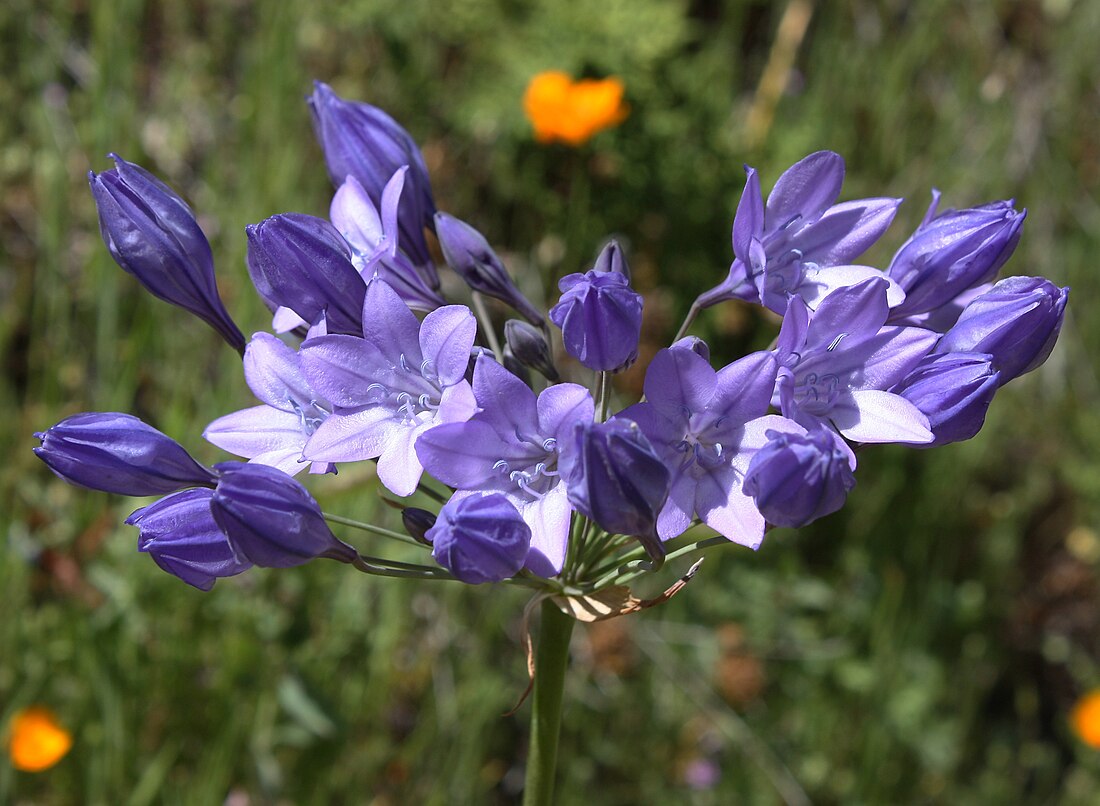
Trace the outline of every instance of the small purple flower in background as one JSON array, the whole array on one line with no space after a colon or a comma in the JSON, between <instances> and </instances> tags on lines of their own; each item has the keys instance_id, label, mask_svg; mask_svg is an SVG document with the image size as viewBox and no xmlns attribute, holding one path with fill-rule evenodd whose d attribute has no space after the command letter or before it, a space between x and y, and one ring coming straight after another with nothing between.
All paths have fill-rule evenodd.
<instances>
[{"instance_id":1,"label":"small purple flower in background","mask_svg":"<svg viewBox=\"0 0 1100 806\"><path fill-rule=\"evenodd\" d=\"M935 346L937 334L915 327L883 326L888 316L887 285L883 279L870 279L852 287L839 289L827 296L812 315L800 297L791 298L775 349L781 368L778 375L777 392L782 413L811 430L819 426L833 427L847 438L857 442L929 443L934 439L926 417L913 404L888 390L898 383Z\"/></svg>"},{"instance_id":2,"label":"small purple flower in background","mask_svg":"<svg viewBox=\"0 0 1100 806\"><path fill-rule=\"evenodd\" d=\"M234 555L239 562L264 567L294 567L319 557L325 557L347 563L353 562L358 556L355 550L335 537L327 525L317 503L303 487L291 477L277 468L258 464L224 463L215 466L220 478L211 500L212 516L227 538Z\"/></svg>"},{"instance_id":3,"label":"small purple flower in background","mask_svg":"<svg viewBox=\"0 0 1100 806\"><path fill-rule=\"evenodd\" d=\"M473 392L478 409L466 422L444 424L425 432L416 442L416 452L425 470L439 480L459 490L458 497L488 492L501 492L515 505L532 530L531 548L525 566L540 576L550 577L560 572L565 558L572 509L557 470L559 444L569 438L576 423L590 422L594 416L594 404L589 391L575 384L556 384L538 394L484 353L476 359Z\"/></svg>"},{"instance_id":4,"label":"small purple flower in background","mask_svg":"<svg viewBox=\"0 0 1100 806\"><path fill-rule=\"evenodd\" d=\"M378 458L378 475L384 485L398 496L412 495L423 471L413 446L417 439L439 424L466 420L476 409L469 384L464 377L476 332L476 322L466 306L448 305L429 313L421 324L388 283L376 278L368 284L363 307L363 339L339 334L308 339L301 348L302 368L312 387L334 405L334 412L317 428L305 446L304 457L315 462L347 462Z\"/></svg>"},{"instance_id":5,"label":"small purple flower in background","mask_svg":"<svg viewBox=\"0 0 1100 806\"><path fill-rule=\"evenodd\" d=\"M1060 332L1068 299L1069 288L1059 288L1042 277L1009 277L999 282L969 303L954 326L944 335L935 348L936 353L969 352L989 353L992 357L992 365L1000 374L1001 385L1034 369L1046 360L1052 350Z\"/></svg>"},{"instance_id":6,"label":"small purple flower in background","mask_svg":"<svg viewBox=\"0 0 1100 806\"><path fill-rule=\"evenodd\" d=\"M743 491L752 497L758 509L768 522L781 527L801 527L840 509L846 501L847 494L855 485L855 456L837 435L828 429L820 428L805 433L768 431L769 440L752 458L745 476Z\"/></svg>"},{"instance_id":7,"label":"small purple flower in background","mask_svg":"<svg viewBox=\"0 0 1100 806\"><path fill-rule=\"evenodd\" d=\"M913 403L926 415L935 438L932 442L918 447L935 447L969 439L976 435L984 423L987 410L1000 384L1000 373L993 368L990 354L958 352L927 355L892 391Z\"/></svg>"},{"instance_id":8,"label":"small purple flower in background","mask_svg":"<svg viewBox=\"0 0 1100 806\"><path fill-rule=\"evenodd\" d=\"M349 176L354 177L376 206L381 209L383 189L397 170L409 165L409 191L402 199L397 215L401 234L401 243L429 287L438 289L439 281L429 255L423 229L432 227L435 208L427 169L419 148L407 131L385 112L369 104L345 100L334 93L328 85L317 81L312 96L308 100L317 137L322 147L332 186L340 188Z\"/></svg>"},{"instance_id":9,"label":"small purple flower in background","mask_svg":"<svg viewBox=\"0 0 1100 806\"><path fill-rule=\"evenodd\" d=\"M190 585L205 591L211 590L216 579L237 575L252 567L252 563L237 557L231 548L225 535L214 519L211 509L212 489L191 489L169 495L149 506L138 509L127 518L126 523L139 529L138 547L140 552L148 553L161 569Z\"/></svg>"},{"instance_id":10,"label":"small purple flower in background","mask_svg":"<svg viewBox=\"0 0 1100 806\"><path fill-rule=\"evenodd\" d=\"M137 165L111 154L117 168L97 174L89 172L89 181L98 212L101 234L112 256L121 268L133 276L154 296L185 309L207 322L238 352L244 351L245 339L225 309L217 290L211 248L190 207L165 184Z\"/></svg>"},{"instance_id":11,"label":"small purple flower in background","mask_svg":"<svg viewBox=\"0 0 1100 806\"><path fill-rule=\"evenodd\" d=\"M214 487L215 477L211 471L200 465L174 440L129 414L89 412L70 416L36 436L43 443L32 450L58 476L69 483L104 492L133 496L160 495L195 486Z\"/></svg>"},{"instance_id":12,"label":"small purple flower in background","mask_svg":"<svg viewBox=\"0 0 1100 806\"><path fill-rule=\"evenodd\" d=\"M302 457L304 444L331 412L331 404L311 388L302 372L300 355L275 337L265 333L255 333L247 348L243 364L246 382L253 393L264 404L220 417L208 425L203 435L208 441L222 449L260 464L274 466L292 476L307 466ZM335 467L328 462L315 462L310 465L310 473L335 472Z\"/></svg>"},{"instance_id":13,"label":"small purple flower in background","mask_svg":"<svg viewBox=\"0 0 1100 806\"><path fill-rule=\"evenodd\" d=\"M558 303L549 311L550 320L561 329L566 351L586 367L598 371L617 372L627 368L636 360L642 321L643 297L630 287L628 277L623 273L593 269L583 274L576 273L565 276L559 282L559 289L562 293Z\"/></svg>"},{"instance_id":14,"label":"small purple flower in background","mask_svg":"<svg viewBox=\"0 0 1100 806\"><path fill-rule=\"evenodd\" d=\"M432 557L459 580L471 584L501 581L518 573L525 563L531 542L532 531L512 502L503 494L492 493L482 496L476 495L452 499L443 506L435 523L426 533L426 538L433 546Z\"/></svg>"},{"instance_id":15,"label":"small purple flower in background","mask_svg":"<svg viewBox=\"0 0 1100 806\"><path fill-rule=\"evenodd\" d=\"M537 371L553 383L559 381L559 375L553 361L551 350L543 331L521 320L509 319L504 326L506 347L510 349L511 353L522 365Z\"/></svg>"}]
</instances>

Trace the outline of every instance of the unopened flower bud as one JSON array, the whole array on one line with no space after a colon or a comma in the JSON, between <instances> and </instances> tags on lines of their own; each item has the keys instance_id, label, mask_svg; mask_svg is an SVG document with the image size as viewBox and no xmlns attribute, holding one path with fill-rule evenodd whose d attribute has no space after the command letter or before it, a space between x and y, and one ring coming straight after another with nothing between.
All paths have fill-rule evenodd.
<instances>
[{"instance_id":1,"label":"unopened flower bud","mask_svg":"<svg viewBox=\"0 0 1100 806\"><path fill-rule=\"evenodd\" d=\"M426 537L433 545L433 558L459 580L471 584L500 581L516 574L523 566L530 548L531 530L513 504L501 493L492 493L484 496L472 495L458 499L452 498L441 510L434 526L427 532Z\"/></svg>"},{"instance_id":2,"label":"unopened flower bud","mask_svg":"<svg viewBox=\"0 0 1100 806\"><path fill-rule=\"evenodd\" d=\"M984 423L987 410L999 385L1001 375L991 366L991 355L978 353L943 353L926 356L917 366L893 391L911 402L926 415L935 438L933 442L915 447L934 447L968 439L976 435Z\"/></svg>"},{"instance_id":3,"label":"unopened flower bud","mask_svg":"<svg viewBox=\"0 0 1100 806\"><path fill-rule=\"evenodd\" d=\"M559 375L553 363L550 348L542 331L523 321L512 319L506 322L504 330L506 343L515 357L522 364L535 370L552 382L558 381Z\"/></svg>"},{"instance_id":4,"label":"unopened flower bud","mask_svg":"<svg viewBox=\"0 0 1100 806\"><path fill-rule=\"evenodd\" d=\"M431 541L426 537L427 532L435 525L437 517L434 513L420 508L408 507L402 510L402 522L408 534L421 543L431 546Z\"/></svg>"},{"instance_id":5,"label":"unopened flower bud","mask_svg":"<svg viewBox=\"0 0 1100 806\"><path fill-rule=\"evenodd\" d=\"M550 320L561 329L566 351L583 365L593 370L617 372L627 368L636 360L642 321L643 297L631 288L625 275L615 272L600 272L592 270L584 274L570 274L560 280L559 285L562 295L550 312Z\"/></svg>"},{"instance_id":6,"label":"unopened flower bud","mask_svg":"<svg viewBox=\"0 0 1100 806\"><path fill-rule=\"evenodd\" d=\"M631 272L622 249L617 240L611 239L603 248L599 254L593 266L593 271L605 272L612 271L624 275L629 282L631 278Z\"/></svg>"}]
</instances>

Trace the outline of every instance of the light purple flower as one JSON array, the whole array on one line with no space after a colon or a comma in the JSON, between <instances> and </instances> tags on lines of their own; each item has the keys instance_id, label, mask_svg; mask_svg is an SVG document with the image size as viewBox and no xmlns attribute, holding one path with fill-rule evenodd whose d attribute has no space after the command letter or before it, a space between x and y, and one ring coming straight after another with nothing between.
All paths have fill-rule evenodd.
<instances>
[{"instance_id":1,"label":"light purple flower","mask_svg":"<svg viewBox=\"0 0 1100 806\"><path fill-rule=\"evenodd\" d=\"M443 567L461 581L471 584L501 581L515 575L524 565L531 543L531 529L510 500L502 494L492 493L484 496L455 497L443 506L434 524L424 536L433 546L432 557Z\"/></svg>"},{"instance_id":2,"label":"light purple flower","mask_svg":"<svg viewBox=\"0 0 1100 806\"><path fill-rule=\"evenodd\" d=\"M416 452L428 473L457 490L457 497L495 492L502 493L515 505L532 531L531 547L525 566L538 575L549 577L560 572L565 558L572 507L558 473L558 444L569 438L575 424L592 421L595 406L589 391L575 384L559 384L548 387L536 398L534 391L484 353L476 359L472 392L479 409L465 422L442 425L424 433L416 442Z\"/></svg>"},{"instance_id":3,"label":"light purple flower","mask_svg":"<svg viewBox=\"0 0 1100 806\"><path fill-rule=\"evenodd\" d=\"M253 462L273 466L292 476L307 466L302 454L306 442L332 410L331 404L311 387L302 372L300 355L274 336L263 332L254 334L247 347L243 364L246 381L253 393L263 404L226 415L210 423L204 432L204 437L213 444L233 454L247 458ZM336 472L334 466L326 462L313 462L310 466L310 473Z\"/></svg>"},{"instance_id":4,"label":"light purple flower","mask_svg":"<svg viewBox=\"0 0 1100 806\"><path fill-rule=\"evenodd\" d=\"M448 305L429 313L421 323L389 285L377 277L369 282L363 308L363 338L334 334L305 341L301 349L303 371L310 385L334 405L334 413L321 423L305 446L304 456L312 461L343 462L378 458L378 475L384 486L399 496L411 495L418 485L423 470L413 446L417 438L440 424L465 420L476 408L469 384L464 378L476 333L476 321L466 306Z\"/></svg>"}]
</instances>

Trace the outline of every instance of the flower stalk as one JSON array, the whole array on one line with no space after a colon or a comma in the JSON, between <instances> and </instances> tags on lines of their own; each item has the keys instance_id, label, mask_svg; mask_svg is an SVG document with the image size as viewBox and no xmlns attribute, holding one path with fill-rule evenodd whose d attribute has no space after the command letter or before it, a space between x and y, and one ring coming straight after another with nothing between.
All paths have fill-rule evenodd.
<instances>
[{"instance_id":1,"label":"flower stalk","mask_svg":"<svg viewBox=\"0 0 1100 806\"><path fill-rule=\"evenodd\" d=\"M523 802L524 806L548 806L552 803L561 723L565 672L568 664L570 639L575 621L560 611L552 601L544 600L541 606L541 628L537 644L529 746Z\"/></svg>"}]
</instances>

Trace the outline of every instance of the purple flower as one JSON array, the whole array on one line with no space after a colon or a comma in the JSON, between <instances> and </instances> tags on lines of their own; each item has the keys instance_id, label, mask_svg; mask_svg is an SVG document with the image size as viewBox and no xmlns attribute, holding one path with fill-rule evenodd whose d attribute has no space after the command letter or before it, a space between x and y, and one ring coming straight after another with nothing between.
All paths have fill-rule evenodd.
<instances>
[{"instance_id":1,"label":"purple flower","mask_svg":"<svg viewBox=\"0 0 1100 806\"><path fill-rule=\"evenodd\" d=\"M263 464L221 463L215 467L221 477L211 499L211 509L214 519L226 536L236 559L262 567L291 567L303 564L317 557L325 557L349 563L357 558L355 550L335 537L327 525L317 503L299 483L279 469Z\"/></svg>"},{"instance_id":2,"label":"purple flower","mask_svg":"<svg viewBox=\"0 0 1100 806\"><path fill-rule=\"evenodd\" d=\"M801 296L812 309L828 292L883 274L871 267L847 265L876 241L891 224L901 199L871 198L836 204L845 173L844 160L835 152L820 151L806 157L781 174L764 207L757 171L746 166L747 182L732 226L735 260L725 281L699 297L695 304L701 309L734 298L757 301L778 313L784 313L789 295ZM890 286L890 304L898 304L904 296L899 287Z\"/></svg>"},{"instance_id":3,"label":"purple flower","mask_svg":"<svg viewBox=\"0 0 1100 806\"><path fill-rule=\"evenodd\" d=\"M576 273L565 276L558 282L562 296L549 313L551 321L561 329L566 351L583 365L593 370L617 372L628 367L636 360L642 321L643 297L630 287L628 278L622 273L591 270L583 274Z\"/></svg>"},{"instance_id":4,"label":"purple flower","mask_svg":"<svg viewBox=\"0 0 1100 806\"><path fill-rule=\"evenodd\" d=\"M511 319L505 323L504 329L506 345L519 364L534 369L552 382L558 382L559 375L554 365L551 350L543 331L521 320Z\"/></svg>"},{"instance_id":5,"label":"purple flower","mask_svg":"<svg viewBox=\"0 0 1100 806\"><path fill-rule=\"evenodd\" d=\"M206 489L191 489L169 495L149 506L138 509L127 518L126 523L139 528L138 551L148 553L161 569L190 585L205 591L210 590L216 579L237 575L252 567L252 563L236 556L213 516L211 509L212 490Z\"/></svg>"},{"instance_id":6,"label":"purple flower","mask_svg":"<svg viewBox=\"0 0 1100 806\"><path fill-rule=\"evenodd\" d=\"M430 312L421 323L388 284L376 277L368 285L363 308L363 338L333 335L306 340L301 349L303 371L312 388L336 406L333 414L320 424L305 446L304 457L315 462L344 462L378 458L378 475L383 484L398 496L412 495L423 471L413 447L418 437L442 423L465 420L475 409L469 383L464 378L476 331L476 322L466 306L449 305Z\"/></svg>"},{"instance_id":7,"label":"purple flower","mask_svg":"<svg viewBox=\"0 0 1100 806\"><path fill-rule=\"evenodd\" d=\"M631 273L622 249L617 240L612 239L602 248L593 266L593 271L604 272L616 272L625 276L629 282L631 278Z\"/></svg>"},{"instance_id":8,"label":"purple flower","mask_svg":"<svg viewBox=\"0 0 1100 806\"><path fill-rule=\"evenodd\" d=\"M800 297L792 298L783 321L776 352L781 367L777 385L781 413L811 430L819 426L832 426L846 438L859 442L929 443L933 438L927 419L913 404L888 390L900 381L932 349L938 335L920 328L883 326L888 314L887 283L877 278L835 291L825 298L812 315Z\"/></svg>"},{"instance_id":9,"label":"purple flower","mask_svg":"<svg viewBox=\"0 0 1100 806\"><path fill-rule=\"evenodd\" d=\"M427 537L427 533L435 524L437 520L437 515L427 510L414 507L407 507L402 510L402 523L407 532L417 541L426 545L431 545L431 541Z\"/></svg>"},{"instance_id":10,"label":"purple flower","mask_svg":"<svg viewBox=\"0 0 1100 806\"><path fill-rule=\"evenodd\" d=\"M276 467L292 476L307 466L302 455L305 443L330 413L332 406L325 398L313 390L302 373L300 355L277 338L267 333L255 333L246 350L244 364L245 379L253 393L264 404L222 416L208 425L203 435L212 444L257 463ZM335 468L327 462L315 462L309 467L312 473L334 472Z\"/></svg>"},{"instance_id":11,"label":"purple flower","mask_svg":"<svg viewBox=\"0 0 1100 806\"><path fill-rule=\"evenodd\" d=\"M559 384L548 387L538 396L526 385L484 353L476 359L473 386L477 410L466 422L445 424L427 431L416 441L415 450L426 471L444 483L459 490L458 497L489 492L501 492L518 509L533 533L525 567L545 578L560 573L565 557L572 508L558 474L558 446L571 436L574 424L593 420L594 404L588 390L575 384Z\"/></svg>"},{"instance_id":12,"label":"purple flower","mask_svg":"<svg viewBox=\"0 0 1100 806\"><path fill-rule=\"evenodd\" d=\"M992 354L992 365L1000 374L1001 385L1034 369L1046 360L1055 345L1063 321L1069 288L1059 288L1042 277L1009 277L997 283L988 291L974 299L963 311L957 323L947 332L936 346L936 353L977 352Z\"/></svg>"},{"instance_id":13,"label":"purple flower","mask_svg":"<svg viewBox=\"0 0 1100 806\"><path fill-rule=\"evenodd\" d=\"M323 149L328 172L334 187L341 187L349 176L353 176L378 208L383 207L382 199L383 189L397 170L409 165L409 191L401 201L398 217L402 245L427 284L434 289L439 288L439 281L431 262L423 229L431 226L435 208L427 169L420 151L412 137L391 117L373 105L341 99L327 84L316 82L314 92L308 101L313 117L315 131Z\"/></svg>"},{"instance_id":14,"label":"purple flower","mask_svg":"<svg viewBox=\"0 0 1100 806\"><path fill-rule=\"evenodd\" d=\"M935 438L933 442L917 447L934 447L968 439L976 435L984 423L986 412L1000 383L1000 373L993 368L990 354L960 352L927 355L892 391L911 402L926 415Z\"/></svg>"},{"instance_id":15,"label":"purple flower","mask_svg":"<svg viewBox=\"0 0 1100 806\"><path fill-rule=\"evenodd\" d=\"M779 416L766 415L777 372L776 358L769 352L752 353L716 372L694 348L695 341L686 338L658 353L648 367L644 385L646 401L627 408L618 416L636 421L658 455L671 470L671 489L657 520L658 536L666 541L686 531L695 516L730 540L757 549L763 538L765 523L751 498L742 491L743 478L753 454L767 442L767 431L802 432L803 428Z\"/></svg>"},{"instance_id":16,"label":"purple flower","mask_svg":"<svg viewBox=\"0 0 1100 806\"><path fill-rule=\"evenodd\" d=\"M215 477L211 472L197 463L177 442L133 416L125 414L92 412L70 416L36 436L43 443L33 451L58 476L69 483L100 491L132 496L160 495L193 486L214 486Z\"/></svg>"},{"instance_id":17,"label":"purple flower","mask_svg":"<svg viewBox=\"0 0 1100 806\"><path fill-rule=\"evenodd\" d=\"M933 311L947 304L969 289L993 279L1016 248L1027 211L1017 212L1011 200L994 202L978 207L961 210L952 210L936 215L940 194L933 190L933 200L921 225L895 255L886 273L905 290L905 300L891 312L892 321L899 321L905 317Z\"/></svg>"},{"instance_id":18,"label":"purple flower","mask_svg":"<svg viewBox=\"0 0 1100 806\"><path fill-rule=\"evenodd\" d=\"M97 207L102 237L115 261L156 297L183 308L207 322L238 352L244 351L245 339L228 314L218 294L211 249L190 208L177 194L144 169L111 153L117 168L97 174L89 171L89 181Z\"/></svg>"},{"instance_id":19,"label":"purple flower","mask_svg":"<svg viewBox=\"0 0 1100 806\"><path fill-rule=\"evenodd\" d=\"M302 214L288 213L273 216L257 224L246 226L248 242L247 260L250 276L258 292L273 310L281 306L292 310L307 323L314 324L324 315L328 331L340 333L360 333L360 320L365 283L352 263L348 246L342 237L326 220Z\"/></svg>"},{"instance_id":20,"label":"purple flower","mask_svg":"<svg viewBox=\"0 0 1100 806\"><path fill-rule=\"evenodd\" d=\"M375 206L368 193L354 176L349 176L336 192L330 206L330 220L352 249L351 262L366 280L378 275L392 286L409 306L417 310L430 311L447 303L427 281L399 248L398 207L409 166L402 166L393 176L382 191L380 210Z\"/></svg>"},{"instance_id":21,"label":"purple flower","mask_svg":"<svg viewBox=\"0 0 1100 806\"><path fill-rule=\"evenodd\" d=\"M454 497L443 506L435 523L425 536L433 546L432 557L458 579L469 584L478 584L504 580L518 573L523 566L531 543L531 529L507 497L496 492L483 496Z\"/></svg>"},{"instance_id":22,"label":"purple flower","mask_svg":"<svg viewBox=\"0 0 1100 806\"><path fill-rule=\"evenodd\" d=\"M501 261L482 234L466 223L448 214L440 212L435 215L436 229L440 245L447 263L465 282L473 290L502 301L513 308L534 325L545 327L545 321L540 311L529 302L514 284Z\"/></svg>"},{"instance_id":23,"label":"purple flower","mask_svg":"<svg viewBox=\"0 0 1100 806\"><path fill-rule=\"evenodd\" d=\"M746 494L751 495L758 509L768 522L781 527L800 527L840 509L845 502L847 494L854 486L855 456L838 437L829 429L819 428L805 433L766 432L770 441L753 456L746 473L743 488Z\"/></svg>"},{"instance_id":24,"label":"purple flower","mask_svg":"<svg viewBox=\"0 0 1100 806\"><path fill-rule=\"evenodd\" d=\"M603 423L576 423L571 437L560 449L559 469L571 504L609 533L655 539L657 517L668 496L671 478L669 470L636 423L622 416Z\"/></svg>"}]
</instances>

